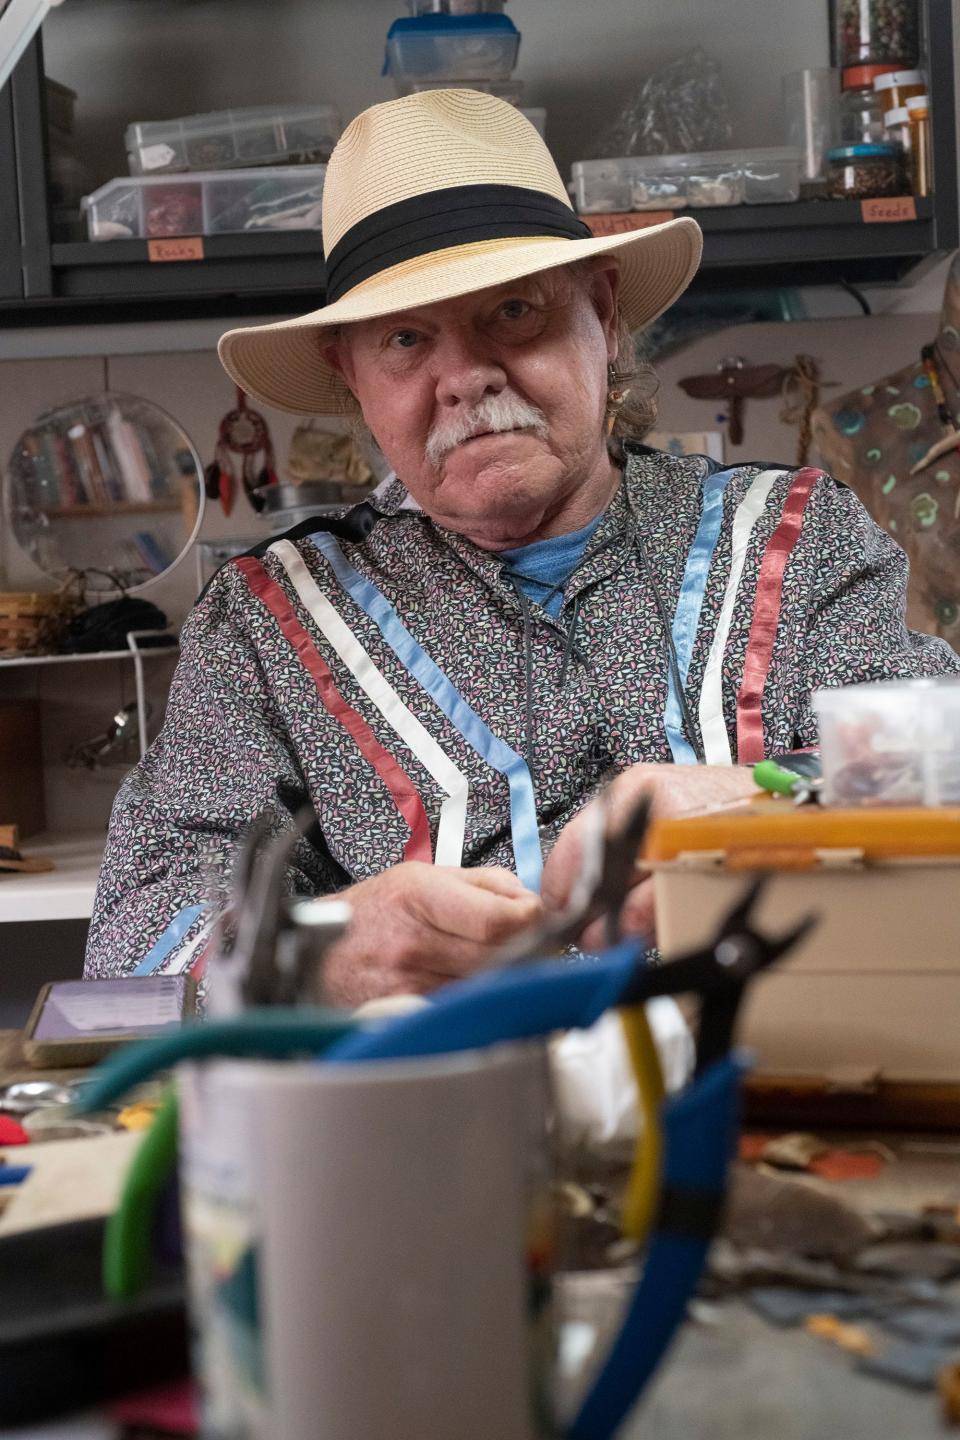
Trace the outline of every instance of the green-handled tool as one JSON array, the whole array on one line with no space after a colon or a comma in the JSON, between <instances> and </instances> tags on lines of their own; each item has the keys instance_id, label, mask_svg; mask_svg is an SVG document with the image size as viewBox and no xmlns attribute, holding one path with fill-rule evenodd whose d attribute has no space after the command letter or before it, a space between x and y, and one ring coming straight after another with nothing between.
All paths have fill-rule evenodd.
<instances>
[{"instance_id":1,"label":"green-handled tool","mask_svg":"<svg viewBox=\"0 0 960 1440\"><path fill-rule=\"evenodd\" d=\"M815 799L820 782L791 770L775 761L767 759L755 764L752 769L752 778L759 788L769 793L781 795L791 798L798 805Z\"/></svg>"}]
</instances>

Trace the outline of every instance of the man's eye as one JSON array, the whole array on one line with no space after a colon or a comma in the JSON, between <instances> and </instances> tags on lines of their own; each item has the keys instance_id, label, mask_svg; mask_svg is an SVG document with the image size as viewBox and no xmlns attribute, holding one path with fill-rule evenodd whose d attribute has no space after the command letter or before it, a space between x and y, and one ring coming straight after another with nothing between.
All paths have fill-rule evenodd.
<instances>
[{"instance_id":1,"label":"man's eye","mask_svg":"<svg viewBox=\"0 0 960 1440\"><path fill-rule=\"evenodd\" d=\"M392 333L388 341L390 348L396 348L407 349L412 348L416 345L418 338L418 332L411 329L402 329Z\"/></svg>"},{"instance_id":2,"label":"man's eye","mask_svg":"<svg viewBox=\"0 0 960 1440\"><path fill-rule=\"evenodd\" d=\"M511 299L501 304L499 312L502 318L509 320L523 319L530 311L531 307L528 302L520 299Z\"/></svg>"}]
</instances>

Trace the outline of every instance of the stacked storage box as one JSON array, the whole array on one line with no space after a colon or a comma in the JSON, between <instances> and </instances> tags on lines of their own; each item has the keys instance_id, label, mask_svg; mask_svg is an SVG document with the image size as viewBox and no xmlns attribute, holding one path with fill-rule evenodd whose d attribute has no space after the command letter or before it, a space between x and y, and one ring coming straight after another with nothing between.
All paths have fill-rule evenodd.
<instances>
[{"instance_id":1,"label":"stacked storage box","mask_svg":"<svg viewBox=\"0 0 960 1440\"><path fill-rule=\"evenodd\" d=\"M639 156L574 162L571 187L575 205L581 215L649 210L662 211L685 208L795 202L799 197L800 155L798 149L775 147L669 155Z\"/></svg>"},{"instance_id":2,"label":"stacked storage box","mask_svg":"<svg viewBox=\"0 0 960 1440\"><path fill-rule=\"evenodd\" d=\"M398 96L436 88L470 88L492 93L518 107L542 135L545 131L546 113L542 107L523 108L523 83L513 78L521 37L510 19L503 12L505 0L408 0L412 14L394 21L387 35L384 73L393 78Z\"/></svg>"},{"instance_id":3,"label":"stacked storage box","mask_svg":"<svg viewBox=\"0 0 960 1440\"><path fill-rule=\"evenodd\" d=\"M319 229L326 163L340 133L339 117L331 105L253 107L155 122L136 122L126 129L130 178L114 179L81 202L90 239L154 238L269 229Z\"/></svg>"}]
</instances>

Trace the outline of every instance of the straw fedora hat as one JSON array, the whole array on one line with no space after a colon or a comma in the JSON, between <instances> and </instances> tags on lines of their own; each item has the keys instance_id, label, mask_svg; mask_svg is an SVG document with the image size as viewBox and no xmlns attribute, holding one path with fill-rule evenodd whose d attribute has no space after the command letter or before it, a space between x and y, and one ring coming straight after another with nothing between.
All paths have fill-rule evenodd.
<instances>
[{"instance_id":1,"label":"straw fedora hat","mask_svg":"<svg viewBox=\"0 0 960 1440\"><path fill-rule=\"evenodd\" d=\"M322 220L326 265L326 306L295 319L228 331L219 342L219 355L229 375L254 399L295 414L340 413L346 392L342 380L321 356L322 333L329 327L379 317L477 291L595 255L617 254L621 270L620 302L631 330L640 330L670 306L687 287L700 261L701 231L687 216L629 233L595 238L572 208L560 175L540 135L512 105L478 91L450 89L415 94L368 108L348 125L331 156L324 186Z\"/></svg>"}]
</instances>

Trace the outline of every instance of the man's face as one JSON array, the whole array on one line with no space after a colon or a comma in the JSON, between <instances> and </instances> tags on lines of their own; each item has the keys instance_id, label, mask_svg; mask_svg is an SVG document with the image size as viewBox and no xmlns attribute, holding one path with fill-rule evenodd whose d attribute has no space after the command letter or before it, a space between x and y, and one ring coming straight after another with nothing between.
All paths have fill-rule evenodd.
<instances>
[{"instance_id":1,"label":"man's face","mask_svg":"<svg viewBox=\"0 0 960 1440\"><path fill-rule=\"evenodd\" d=\"M467 535L484 548L503 548L550 532L551 520L565 512L585 524L608 498L611 473L602 424L607 396L607 363L616 356L616 262L583 277L561 268L473 294L346 326L341 339L323 352L340 369L384 455L417 502L438 524ZM589 513L577 515L577 500L582 494Z\"/></svg>"}]
</instances>

